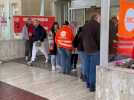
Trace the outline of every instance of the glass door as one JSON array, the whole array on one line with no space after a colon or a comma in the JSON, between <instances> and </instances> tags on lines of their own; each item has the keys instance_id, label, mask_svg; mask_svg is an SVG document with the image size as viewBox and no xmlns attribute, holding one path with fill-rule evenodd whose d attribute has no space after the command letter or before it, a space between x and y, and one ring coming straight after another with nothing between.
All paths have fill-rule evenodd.
<instances>
[{"instance_id":1,"label":"glass door","mask_svg":"<svg viewBox=\"0 0 134 100\"><path fill-rule=\"evenodd\" d=\"M70 22L76 22L77 24L77 26L81 26L84 25L85 21L85 9L70 9Z\"/></svg>"}]
</instances>

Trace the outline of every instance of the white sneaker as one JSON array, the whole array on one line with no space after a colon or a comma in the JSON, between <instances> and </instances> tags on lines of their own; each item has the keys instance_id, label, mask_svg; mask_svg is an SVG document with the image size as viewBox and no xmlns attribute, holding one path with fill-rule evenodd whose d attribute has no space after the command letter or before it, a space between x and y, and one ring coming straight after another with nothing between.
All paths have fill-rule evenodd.
<instances>
[{"instance_id":1,"label":"white sneaker","mask_svg":"<svg viewBox=\"0 0 134 100\"><path fill-rule=\"evenodd\" d=\"M59 73L63 72L62 71L62 67L58 65L56 67L56 71Z\"/></svg>"},{"instance_id":2,"label":"white sneaker","mask_svg":"<svg viewBox=\"0 0 134 100\"><path fill-rule=\"evenodd\" d=\"M0 61L0 65L1 64L4 62Z\"/></svg>"},{"instance_id":3,"label":"white sneaker","mask_svg":"<svg viewBox=\"0 0 134 100\"><path fill-rule=\"evenodd\" d=\"M56 71L56 66L52 65L52 71Z\"/></svg>"},{"instance_id":4,"label":"white sneaker","mask_svg":"<svg viewBox=\"0 0 134 100\"><path fill-rule=\"evenodd\" d=\"M27 62L28 65L31 66L33 65L33 61L31 61Z\"/></svg>"},{"instance_id":5,"label":"white sneaker","mask_svg":"<svg viewBox=\"0 0 134 100\"><path fill-rule=\"evenodd\" d=\"M26 55L25 60L28 61L28 56L27 57Z\"/></svg>"},{"instance_id":6,"label":"white sneaker","mask_svg":"<svg viewBox=\"0 0 134 100\"><path fill-rule=\"evenodd\" d=\"M45 63L48 63L48 59L46 59Z\"/></svg>"}]
</instances>

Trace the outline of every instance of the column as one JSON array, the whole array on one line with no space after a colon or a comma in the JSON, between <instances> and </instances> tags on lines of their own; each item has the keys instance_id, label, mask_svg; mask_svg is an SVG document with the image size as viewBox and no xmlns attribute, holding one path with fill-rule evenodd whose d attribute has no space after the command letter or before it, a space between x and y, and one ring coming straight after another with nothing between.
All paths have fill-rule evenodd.
<instances>
[{"instance_id":1,"label":"column","mask_svg":"<svg viewBox=\"0 0 134 100\"><path fill-rule=\"evenodd\" d=\"M41 0L41 5L40 12L40 16L44 16L45 14L45 0Z\"/></svg>"},{"instance_id":2,"label":"column","mask_svg":"<svg viewBox=\"0 0 134 100\"><path fill-rule=\"evenodd\" d=\"M5 21L5 25L4 25L2 34L4 35L2 35L4 40L9 40L11 37L11 26L10 13L10 0L4 0L4 12L3 16Z\"/></svg>"},{"instance_id":3,"label":"column","mask_svg":"<svg viewBox=\"0 0 134 100\"><path fill-rule=\"evenodd\" d=\"M108 65L108 53L109 49L108 51L109 43L109 21L110 7L110 0L101 0L101 42L100 49L101 47L100 52L100 65L103 67L107 67Z\"/></svg>"}]
</instances>

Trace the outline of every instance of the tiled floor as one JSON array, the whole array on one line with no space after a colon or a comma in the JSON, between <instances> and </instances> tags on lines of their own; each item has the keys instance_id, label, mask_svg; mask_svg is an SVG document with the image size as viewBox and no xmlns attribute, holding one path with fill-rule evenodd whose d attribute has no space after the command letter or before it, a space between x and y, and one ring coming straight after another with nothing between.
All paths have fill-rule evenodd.
<instances>
[{"instance_id":1,"label":"tiled floor","mask_svg":"<svg viewBox=\"0 0 134 100\"><path fill-rule=\"evenodd\" d=\"M86 88L84 83L80 81L77 77L68 76L57 73L51 72L47 70L35 67L32 67L21 64L11 62L1 65L0 66L0 81L4 82L17 87L33 93L43 97L49 98L47 99L52 100L95 100L95 95L94 93L90 93ZM45 65L44 66L45 68Z\"/></svg>"}]
</instances>

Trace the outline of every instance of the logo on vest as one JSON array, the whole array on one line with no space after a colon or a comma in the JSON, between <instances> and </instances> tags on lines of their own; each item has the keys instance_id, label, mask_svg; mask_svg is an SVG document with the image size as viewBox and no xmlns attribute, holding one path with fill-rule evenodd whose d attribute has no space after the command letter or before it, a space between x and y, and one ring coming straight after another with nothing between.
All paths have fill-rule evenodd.
<instances>
[{"instance_id":1,"label":"logo on vest","mask_svg":"<svg viewBox=\"0 0 134 100\"><path fill-rule=\"evenodd\" d=\"M61 34L61 38L65 39L66 37L66 31L62 31Z\"/></svg>"},{"instance_id":2,"label":"logo on vest","mask_svg":"<svg viewBox=\"0 0 134 100\"><path fill-rule=\"evenodd\" d=\"M129 8L126 13L125 16L125 25L126 29L128 32L132 32L134 29L134 9L133 8Z\"/></svg>"}]
</instances>

